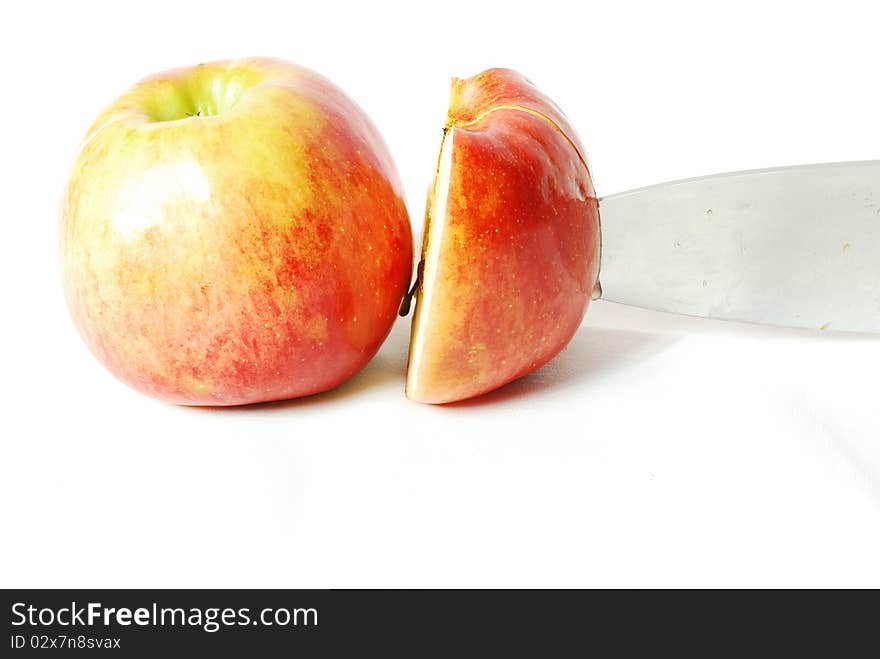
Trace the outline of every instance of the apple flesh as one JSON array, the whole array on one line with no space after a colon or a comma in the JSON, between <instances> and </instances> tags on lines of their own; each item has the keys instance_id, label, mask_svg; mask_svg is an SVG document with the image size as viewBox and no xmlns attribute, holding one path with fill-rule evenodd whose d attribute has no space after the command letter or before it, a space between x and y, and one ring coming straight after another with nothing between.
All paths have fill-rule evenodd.
<instances>
[{"instance_id":1,"label":"apple flesh","mask_svg":"<svg viewBox=\"0 0 880 659\"><path fill-rule=\"evenodd\" d=\"M454 80L437 172L428 203L405 394L413 400L430 403L454 402L483 394L529 373L551 360L568 342L580 324L598 279L600 240L598 204L580 140L558 107L518 72L494 68L467 80Z\"/></svg>"},{"instance_id":2,"label":"apple flesh","mask_svg":"<svg viewBox=\"0 0 880 659\"><path fill-rule=\"evenodd\" d=\"M237 405L305 396L333 388L363 368L388 334L412 272L412 236L398 175L382 139L364 112L328 80L306 69L278 60L256 58L207 64L163 73L141 81L110 106L96 121L84 140L66 192L61 229L61 254L65 294L76 326L95 355L118 378L144 393L170 402L199 405Z\"/></svg>"}]
</instances>

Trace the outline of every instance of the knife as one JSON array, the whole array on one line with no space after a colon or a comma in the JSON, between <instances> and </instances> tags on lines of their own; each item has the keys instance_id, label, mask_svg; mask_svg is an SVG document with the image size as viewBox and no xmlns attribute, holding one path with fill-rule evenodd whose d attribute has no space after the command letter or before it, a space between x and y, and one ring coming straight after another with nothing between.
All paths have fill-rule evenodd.
<instances>
[{"instance_id":1,"label":"knife","mask_svg":"<svg viewBox=\"0 0 880 659\"><path fill-rule=\"evenodd\" d=\"M656 310L703 317L820 330L880 333L880 160L785 167L728 173L660 184L604 197L599 200L602 246L599 282L595 296L604 300Z\"/></svg>"}]
</instances>

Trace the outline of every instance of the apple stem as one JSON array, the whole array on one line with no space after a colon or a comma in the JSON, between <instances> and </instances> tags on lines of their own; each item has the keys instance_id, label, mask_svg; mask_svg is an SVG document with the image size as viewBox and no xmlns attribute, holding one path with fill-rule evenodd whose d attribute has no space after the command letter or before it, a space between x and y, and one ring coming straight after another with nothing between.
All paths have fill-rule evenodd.
<instances>
[{"instance_id":1,"label":"apple stem","mask_svg":"<svg viewBox=\"0 0 880 659\"><path fill-rule=\"evenodd\" d=\"M424 267L424 258L418 263L416 278L411 287L402 300L398 312L401 317L407 316L410 312L412 301L416 293L423 275Z\"/></svg>"}]
</instances>

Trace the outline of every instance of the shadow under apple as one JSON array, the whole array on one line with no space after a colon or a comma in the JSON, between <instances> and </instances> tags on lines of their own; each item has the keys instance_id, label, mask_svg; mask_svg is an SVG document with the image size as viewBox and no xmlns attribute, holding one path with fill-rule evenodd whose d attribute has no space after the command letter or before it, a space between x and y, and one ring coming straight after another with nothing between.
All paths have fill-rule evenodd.
<instances>
[{"instance_id":1,"label":"shadow under apple","mask_svg":"<svg viewBox=\"0 0 880 659\"><path fill-rule=\"evenodd\" d=\"M582 385L591 380L597 380L614 375L622 369L637 368L639 363L660 353L678 341L677 335L597 327L583 325L566 347L552 360L540 369L497 390L475 398L441 406L448 409L470 408L501 404L526 397L553 395L569 387Z\"/></svg>"}]
</instances>

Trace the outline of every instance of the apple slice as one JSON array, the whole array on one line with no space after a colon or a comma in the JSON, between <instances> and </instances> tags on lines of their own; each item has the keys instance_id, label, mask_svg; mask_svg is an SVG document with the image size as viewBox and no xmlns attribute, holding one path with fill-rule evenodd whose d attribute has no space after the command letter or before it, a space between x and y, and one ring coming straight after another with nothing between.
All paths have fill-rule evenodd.
<instances>
[{"instance_id":1,"label":"apple slice","mask_svg":"<svg viewBox=\"0 0 880 659\"><path fill-rule=\"evenodd\" d=\"M544 365L568 343L581 322L598 278L600 240L598 204L582 147L574 131L558 107L523 76L511 70L491 69L467 80L453 79L450 104L435 179L428 202L405 392L409 398L426 403L451 403L489 392Z\"/></svg>"}]
</instances>

